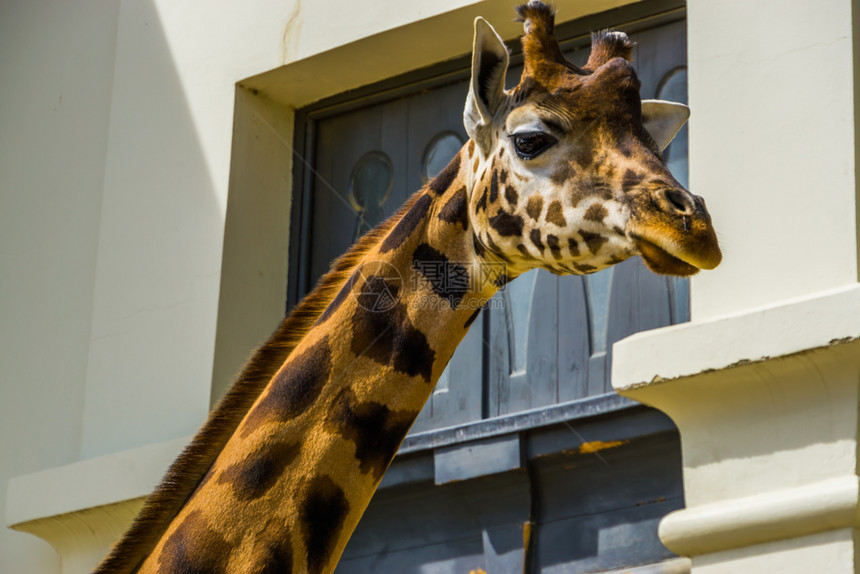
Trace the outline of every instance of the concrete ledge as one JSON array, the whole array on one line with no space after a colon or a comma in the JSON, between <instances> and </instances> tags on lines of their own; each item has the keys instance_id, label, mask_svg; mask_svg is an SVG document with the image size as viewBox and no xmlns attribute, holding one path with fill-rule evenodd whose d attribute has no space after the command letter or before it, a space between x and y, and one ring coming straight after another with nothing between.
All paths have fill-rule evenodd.
<instances>
[{"instance_id":1,"label":"concrete ledge","mask_svg":"<svg viewBox=\"0 0 860 574\"><path fill-rule=\"evenodd\" d=\"M472 49L473 20L479 16L487 18L504 40L512 40L522 35L522 24L514 21L513 3L499 0L469 1L465 5L433 14L438 9L434 4L421 9L422 13L431 15L418 20L412 20L386 30L366 31L367 35L348 43L292 61L281 67L246 79L240 83L242 87L260 92L270 99L281 104L298 108L325 98L457 57L468 55ZM559 0L554 3L558 11L558 22L564 22L632 3L631 0ZM411 50L392 50L390 46L412 46Z\"/></svg>"},{"instance_id":2,"label":"concrete ledge","mask_svg":"<svg viewBox=\"0 0 860 574\"><path fill-rule=\"evenodd\" d=\"M615 389L622 394L640 387L711 371L739 366L845 342L860 338L860 285L854 284L841 288L820 292L812 296L783 301L779 305L763 307L703 322L695 322L638 333L616 343L613 347L612 381Z\"/></svg>"},{"instance_id":3,"label":"concrete ledge","mask_svg":"<svg viewBox=\"0 0 860 574\"><path fill-rule=\"evenodd\" d=\"M857 523L856 514L858 506L858 477L845 476L809 485L680 510L667 515L660 524L659 534L662 542L672 551L681 555L694 556L784 539L798 537L853 526Z\"/></svg>"},{"instance_id":4,"label":"concrete ledge","mask_svg":"<svg viewBox=\"0 0 860 574\"><path fill-rule=\"evenodd\" d=\"M107 553L116 540L125 532L144 503L145 498L137 498L84 510L47 517L16 524L12 528L17 531L30 533L48 542L60 556L62 563L62 573L91 572Z\"/></svg>"},{"instance_id":5,"label":"concrete ledge","mask_svg":"<svg viewBox=\"0 0 860 574\"><path fill-rule=\"evenodd\" d=\"M159 482L169 466L189 441L191 437L184 437L99 457L10 479L7 492L6 523L11 527L36 520L109 505L147 496Z\"/></svg>"}]
</instances>

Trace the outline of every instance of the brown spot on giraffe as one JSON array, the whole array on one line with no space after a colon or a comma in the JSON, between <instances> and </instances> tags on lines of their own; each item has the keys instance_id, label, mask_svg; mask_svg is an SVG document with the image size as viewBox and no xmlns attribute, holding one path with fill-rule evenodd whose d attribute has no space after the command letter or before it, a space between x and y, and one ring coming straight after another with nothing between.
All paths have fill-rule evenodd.
<instances>
[{"instance_id":1,"label":"brown spot on giraffe","mask_svg":"<svg viewBox=\"0 0 860 574\"><path fill-rule=\"evenodd\" d=\"M593 254L597 254L600 249L609 239L598 233L593 233L581 230L580 233L589 250Z\"/></svg>"},{"instance_id":2,"label":"brown spot on giraffe","mask_svg":"<svg viewBox=\"0 0 860 574\"><path fill-rule=\"evenodd\" d=\"M297 442L275 442L270 444L265 444L260 450L250 453L246 459L227 467L219 476L217 481L221 484L228 484L232 486L235 495L242 500L254 500L268 492L283 473L284 469L295 460L301 449L301 444Z\"/></svg>"},{"instance_id":3,"label":"brown spot on giraffe","mask_svg":"<svg viewBox=\"0 0 860 574\"><path fill-rule=\"evenodd\" d=\"M505 211L499 210L496 215L489 219L489 225L493 228L502 236L520 236L522 233L524 222L521 216L511 214Z\"/></svg>"},{"instance_id":4,"label":"brown spot on giraffe","mask_svg":"<svg viewBox=\"0 0 860 574\"><path fill-rule=\"evenodd\" d=\"M273 540L264 545L261 552L262 557L258 559L254 571L263 574L292 574L293 570L293 555L291 545L283 540Z\"/></svg>"},{"instance_id":5,"label":"brown spot on giraffe","mask_svg":"<svg viewBox=\"0 0 860 574\"><path fill-rule=\"evenodd\" d=\"M607 217L608 213L607 209L602 204L596 203L588 208L585 214L584 218L589 221L592 221L600 223Z\"/></svg>"},{"instance_id":6,"label":"brown spot on giraffe","mask_svg":"<svg viewBox=\"0 0 860 574\"><path fill-rule=\"evenodd\" d=\"M518 244L517 249L520 253L523 259L530 261L535 259L529 252L527 248L524 244Z\"/></svg>"},{"instance_id":7,"label":"brown spot on giraffe","mask_svg":"<svg viewBox=\"0 0 860 574\"><path fill-rule=\"evenodd\" d=\"M580 254L578 242L574 237L568 237L568 248L570 252L573 257L577 257Z\"/></svg>"},{"instance_id":8,"label":"brown spot on giraffe","mask_svg":"<svg viewBox=\"0 0 860 574\"><path fill-rule=\"evenodd\" d=\"M476 205L476 209L480 211L486 211L488 204L488 191L486 187L481 191L480 198Z\"/></svg>"},{"instance_id":9,"label":"brown spot on giraffe","mask_svg":"<svg viewBox=\"0 0 860 574\"><path fill-rule=\"evenodd\" d=\"M399 412L393 411L386 405L373 401L360 402L352 391L347 390L340 396L331 416L332 422L338 433L355 444L355 455L359 462L361 472L373 474L377 480L381 478L394 456L399 446L418 414L412 411Z\"/></svg>"},{"instance_id":10,"label":"brown spot on giraffe","mask_svg":"<svg viewBox=\"0 0 860 574\"><path fill-rule=\"evenodd\" d=\"M563 209L560 201L556 200L549 204L545 218L547 222L551 223L559 227L567 227L567 222L563 214Z\"/></svg>"},{"instance_id":11,"label":"brown spot on giraffe","mask_svg":"<svg viewBox=\"0 0 860 574\"><path fill-rule=\"evenodd\" d=\"M450 186L452 182L459 172L460 168L460 156L458 153L440 174L439 173L428 185L428 189L437 195L444 193Z\"/></svg>"},{"instance_id":12,"label":"brown spot on giraffe","mask_svg":"<svg viewBox=\"0 0 860 574\"><path fill-rule=\"evenodd\" d=\"M625 193L629 193L635 189L637 185L639 185L645 177L645 174L637 173L631 169L629 169L624 172L624 176L621 180L621 190Z\"/></svg>"},{"instance_id":13,"label":"brown spot on giraffe","mask_svg":"<svg viewBox=\"0 0 860 574\"><path fill-rule=\"evenodd\" d=\"M324 475L311 478L305 489L301 511L303 533L308 560L308 569L310 574L321 574L331 559L331 552L343 527L343 521L350 509L350 505L342 488L329 477Z\"/></svg>"},{"instance_id":14,"label":"brown spot on giraffe","mask_svg":"<svg viewBox=\"0 0 860 574\"><path fill-rule=\"evenodd\" d=\"M459 224L466 231L469 225L468 218L468 199L465 187L460 187L451 197L442 208L439 213L439 218L450 223Z\"/></svg>"},{"instance_id":15,"label":"brown spot on giraffe","mask_svg":"<svg viewBox=\"0 0 860 574\"><path fill-rule=\"evenodd\" d=\"M549 247L552 254L555 259L562 259L563 255L562 256L561 248L558 237L552 234L548 234L546 238L547 246Z\"/></svg>"},{"instance_id":16,"label":"brown spot on giraffe","mask_svg":"<svg viewBox=\"0 0 860 574\"><path fill-rule=\"evenodd\" d=\"M413 206L403 215L389 234L385 237L380 246L380 253L386 253L402 245L415 230L419 223L425 218L432 202L432 198L425 194L420 196Z\"/></svg>"},{"instance_id":17,"label":"brown spot on giraffe","mask_svg":"<svg viewBox=\"0 0 860 574\"><path fill-rule=\"evenodd\" d=\"M382 277L373 275L367 278L360 292L356 297L358 305L352 318L352 333L351 349L355 355L368 358L382 365L391 366L394 370L413 376L418 376L430 383L435 353L428 342L425 334L414 326L408 316L405 304L397 300L399 288ZM396 300L389 306L385 300Z\"/></svg>"},{"instance_id":18,"label":"brown spot on giraffe","mask_svg":"<svg viewBox=\"0 0 860 574\"><path fill-rule=\"evenodd\" d=\"M189 513L165 543L165 550L161 555L159 561L160 571L187 574L224 571L226 564L230 557L231 546L224 537L210 526L204 517L202 511L197 510Z\"/></svg>"},{"instance_id":19,"label":"brown spot on giraffe","mask_svg":"<svg viewBox=\"0 0 860 574\"><path fill-rule=\"evenodd\" d=\"M429 282L434 293L448 302L451 308L456 308L465 297L471 286L469 270L458 263L450 261L444 254L425 243L420 243L413 253L413 267L424 275L425 279Z\"/></svg>"},{"instance_id":20,"label":"brown spot on giraffe","mask_svg":"<svg viewBox=\"0 0 860 574\"><path fill-rule=\"evenodd\" d=\"M498 182L498 173L495 169L492 174L491 181L489 189L489 202L492 204L496 202L498 198L498 193L499 189Z\"/></svg>"},{"instance_id":21,"label":"brown spot on giraffe","mask_svg":"<svg viewBox=\"0 0 860 574\"><path fill-rule=\"evenodd\" d=\"M327 335L295 357L291 357L289 363L273 378L260 402L248 415L248 420L245 425L244 435L247 436L255 426L266 420L275 420L286 422L308 409L320 394L331 373L332 359Z\"/></svg>"},{"instance_id":22,"label":"brown spot on giraffe","mask_svg":"<svg viewBox=\"0 0 860 574\"><path fill-rule=\"evenodd\" d=\"M540 196L531 196L527 202L526 211L530 218L536 221L540 218L541 213L543 205L543 198Z\"/></svg>"},{"instance_id":23,"label":"brown spot on giraffe","mask_svg":"<svg viewBox=\"0 0 860 574\"><path fill-rule=\"evenodd\" d=\"M537 229L532 229L529 236L532 243L537 247L539 251L543 252L544 248L544 245L541 239L541 232Z\"/></svg>"}]
</instances>

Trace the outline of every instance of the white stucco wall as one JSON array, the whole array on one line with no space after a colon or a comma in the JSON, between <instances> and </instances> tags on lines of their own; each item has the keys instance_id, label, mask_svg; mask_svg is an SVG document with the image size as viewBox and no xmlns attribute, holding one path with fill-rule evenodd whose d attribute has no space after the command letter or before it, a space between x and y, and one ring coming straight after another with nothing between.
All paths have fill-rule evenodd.
<instances>
[{"instance_id":1,"label":"white stucco wall","mask_svg":"<svg viewBox=\"0 0 860 574\"><path fill-rule=\"evenodd\" d=\"M719 271L694 278L693 319L705 319L856 282L858 278L855 176L855 141L852 2L845 0L810 2L692 0L688 5L689 102L692 109L690 147L690 183L695 192L704 196L716 223L725 257Z\"/></svg>"},{"instance_id":2,"label":"white stucco wall","mask_svg":"<svg viewBox=\"0 0 860 574\"><path fill-rule=\"evenodd\" d=\"M5 509L5 484L10 477L77 460L83 426L82 413L92 315L103 179L105 168L119 3L87 0L72 3L29 0L0 4L0 480L4 495L0 497L0 510ZM0 573L30 573L58 571L58 556L40 538L0 529Z\"/></svg>"}]
</instances>

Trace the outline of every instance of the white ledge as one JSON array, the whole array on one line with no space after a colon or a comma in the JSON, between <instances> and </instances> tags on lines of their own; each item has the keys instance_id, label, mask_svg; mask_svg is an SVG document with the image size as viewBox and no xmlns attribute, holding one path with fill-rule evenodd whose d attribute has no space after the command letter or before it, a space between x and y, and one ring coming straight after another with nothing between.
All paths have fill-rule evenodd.
<instances>
[{"instance_id":1,"label":"white ledge","mask_svg":"<svg viewBox=\"0 0 860 574\"><path fill-rule=\"evenodd\" d=\"M670 513L660 523L659 534L661 541L672 551L685 556L694 556L783 539L804 536L830 530L853 527L856 523L856 514L858 506L858 480L856 476L845 476L799 487L705 505Z\"/></svg>"},{"instance_id":2,"label":"white ledge","mask_svg":"<svg viewBox=\"0 0 860 574\"><path fill-rule=\"evenodd\" d=\"M160 481L169 466L189 441L189 436L90 459L13 478L9 480L6 504L6 523L9 527L36 520L66 514L147 496Z\"/></svg>"},{"instance_id":3,"label":"white ledge","mask_svg":"<svg viewBox=\"0 0 860 574\"><path fill-rule=\"evenodd\" d=\"M860 285L853 285L816 293L811 296L783 301L777 305L757 308L707 321L688 323L635 334L613 345L612 381L615 389L622 394L639 387L707 372L757 362L850 341L860 337Z\"/></svg>"}]
</instances>

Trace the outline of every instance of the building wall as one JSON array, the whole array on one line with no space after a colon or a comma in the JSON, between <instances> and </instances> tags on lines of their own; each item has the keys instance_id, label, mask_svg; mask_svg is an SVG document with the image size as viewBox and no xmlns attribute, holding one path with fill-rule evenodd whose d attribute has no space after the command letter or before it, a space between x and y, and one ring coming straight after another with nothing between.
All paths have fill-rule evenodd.
<instances>
[{"instance_id":1,"label":"building wall","mask_svg":"<svg viewBox=\"0 0 860 574\"><path fill-rule=\"evenodd\" d=\"M5 485L10 477L76 461L79 456L93 308L93 298L115 58L119 3L84 0L75 3L38 1L4 2L0 9L0 235L0 439L0 475L4 496L0 496L0 509L5 509ZM28 534L2 529L0 533L0 572L58 572L59 559L46 542Z\"/></svg>"},{"instance_id":2,"label":"building wall","mask_svg":"<svg viewBox=\"0 0 860 574\"><path fill-rule=\"evenodd\" d=\"M8 524L28 524L142 496L153 486L186 437L194 431L249 351L283 314L293 109L315 100L467 53L471 44L471 21L478 14L489 18L507 40L522 28L511 20L511 3L498 0L425 2L346 0L235 3L225 0L77 2L13 0L0 4L0 324L0 484L9 484L0 506ZM706 196L726 251L723 267L692 281L693 321L711 319L857 282L853 2L690 2L689 8L691 134L690 167L693 190ZM0 530L0 573L61 572L61 560L47 542L28 533ZM557 1L561 21L627 4L624 0ZM63 565L66 572L85 571L97 549ZM51 540L63 554L70 548L57 538ZM40 530L48 539L61 529Z\"/></svg>"}]
</instances>

